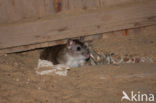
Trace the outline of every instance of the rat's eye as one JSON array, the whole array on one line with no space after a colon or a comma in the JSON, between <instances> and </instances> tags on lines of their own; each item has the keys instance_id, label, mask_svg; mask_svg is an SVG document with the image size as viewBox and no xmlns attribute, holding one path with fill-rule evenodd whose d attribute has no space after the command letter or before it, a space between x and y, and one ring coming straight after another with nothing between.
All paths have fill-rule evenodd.
<instances>
[{"instance_id":1,"label":"rat's eye","mask_svg":"<svg viewBox=\"0 0 156 103\"><path fill-rule=\"evenodd\" d=\"M79 47L77 47L77 51L80 51L82 49Z\"/></svg>"}]
</instances>

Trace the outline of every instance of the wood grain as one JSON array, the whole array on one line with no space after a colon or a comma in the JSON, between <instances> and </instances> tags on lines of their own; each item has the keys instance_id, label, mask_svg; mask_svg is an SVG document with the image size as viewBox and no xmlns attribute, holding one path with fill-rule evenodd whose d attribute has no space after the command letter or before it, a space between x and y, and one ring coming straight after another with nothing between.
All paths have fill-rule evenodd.
<instances>
[{"instance_id":1,"label":"wood grain","mask_svg":"<svg viewBox=\"0 0 156 103\"><path fill-rule=\"evenodd\" d=\"M150 2L156 0L0 0L0 24L8 23L12 23L17 21L30 19L33 18L39 18L51 15L55 15L56 12L65 11L71 11L77 9L82 9L84 10L91 9L91 10L104 7L105 8L109 7L122 6L127 6L133 4Z\"/></svg>"},{"instance_id":2,"label":"wood grain","mask_svg":"<svg viewBox=\"0 0 156 103\"><path fill-rule=\"evenodd\" d=\"M145 4L144 3L123 7L111 8L106 10L106 9L99 8L98 10L92 11L91 12L86 10L85 13L75 14L75 12L71 12L71 14L65 15L56 15L56 17L31 22L27 22L16 24L12 24L5 26L0 26L0 49L12 48L20 46L32 45L36 44L41 43L41 44L46 42L58 40L75 37L91 35L92 34L102 33L107 32L125 29L131 28L135 28L139 27L152 25L156 24L156 8L155 4L156 2L149 2Z\"/></svg>"},{"instance_id":3,"label":"wood grain","mask_svg":"<svg viewBox=\"0 0 156 103\"><path fill-rule=\"evenodd\" d=\"M67 39L62 39L64 40L59 40L47 42L35 44L20 46L7 48L5 49L0 49L0 56L5 54L8 53L12 53L24 51L33 50L34 49L47 47L52 46L63 44L67 43ZM84 41L91 41L95 39L99 39L102 38L102 34L95 34L97 35L92 35L84 37ZM79 38L78 36L77 40Z\"/></svg>"},{"instance_id":4,"label":"wood grain","mask_svg":"<svg viewBox=\"0 0 156 103\"><path fill-rule=\"evenodd\" d=\"M0 23L10 23L29 18L37 18L45 16L52 14L55 14L53 5L53 1L51 0L0 0Z\"/></svg>"}]
</instances>

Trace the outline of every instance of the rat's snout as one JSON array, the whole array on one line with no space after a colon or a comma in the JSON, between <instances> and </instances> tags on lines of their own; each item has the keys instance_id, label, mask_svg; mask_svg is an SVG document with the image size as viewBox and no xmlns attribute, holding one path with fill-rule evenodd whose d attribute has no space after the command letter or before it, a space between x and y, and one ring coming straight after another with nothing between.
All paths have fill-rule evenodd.
<instances>
[{"instance_id":1,"label":"rat's snout","mask_svg":"<svg viewBox=\"0 0 156 103\"><path fill-rule=\"evenodd\" d=\"M86 61L89 61L90 57L90 53L88 52L85 57L86 57Z\"/></svg>"}]
</instances>

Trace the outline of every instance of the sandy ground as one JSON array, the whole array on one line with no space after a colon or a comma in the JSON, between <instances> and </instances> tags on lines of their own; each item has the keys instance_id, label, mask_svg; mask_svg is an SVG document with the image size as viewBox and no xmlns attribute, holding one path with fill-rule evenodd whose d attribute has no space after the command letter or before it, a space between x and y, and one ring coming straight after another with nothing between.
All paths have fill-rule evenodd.
<instances>
[{"instance_id":1,"label":"sandy ground","mask_svg":"<svg viewBox=\"0 0 156 103\"><path fill-rule=\"evenodd\" d=\"M68 72L68 76L62 77L64 76L50 75L40 76L35 73L35 69L39 55L40 50L35 50L37 51L32 51L14 54L5 55L0 57L0 103L123 103L121 100L122 94L122 90L129 94L133 90L136 94L139 90L142 93L152 94L156 94L156 64L152 63L146 63L112 65L84 66L86 67L72 69ZM131 35L124 37L121 35L112 34L108 35L104 35L103 39L93 41L92 45L102 50L112 52L116 54L124 54L129 53L127 54L148 55L156 55L156 35L151 33L148 35L133 35L131 31ZM127 101L124 102L127 103Z\"/></svg>"}]
</instances>

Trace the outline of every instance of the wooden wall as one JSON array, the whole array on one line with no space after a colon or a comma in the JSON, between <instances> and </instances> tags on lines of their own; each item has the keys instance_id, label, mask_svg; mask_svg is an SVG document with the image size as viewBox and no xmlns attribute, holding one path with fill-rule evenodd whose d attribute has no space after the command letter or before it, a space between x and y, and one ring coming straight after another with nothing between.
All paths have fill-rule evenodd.
<instances>
[{"instance_id":1,"label":"wooden wall","mask_svg":"<svg viewBox=\"0 0 156 103\"><path fill-rule=\"evenodd\" d=\"M77 9L94 9L98 8L105 7L123 6L129 5L134 3L148 2L148 0L0 0L0 24L5 23L10 23L25 19L38 18L39 18L55 14L57 12L56 8L58 4L61 10L61 11ZM151 1L153 0L149 0Z\"/></svg>"},{"instance_id":2,"label":"wooden wall","mask_svg":"<svg viewBox=\"0 0 156 103\"><path fill-rule=\"evenodd\" d=\"M50 45L54 45L62 43L58 41L81 36L87 36L100 33L104 33L109 32L140 27L156 25L156 0L54 0L56 1L50 0L0 0L0 54L8 53L27 50L43 47L49 46L49 42L54 42Z\"/></svg>"},{"instance_id":3,"label":"wooden wall","mask_svg":"<svg viewBox=\"0 0 156 103\"><path fill-rule=\"evenodd\" d=\"M63 3L62 7L63 5L63 10L79 9L81 8L82 9L94 9L104 7L109 7L118 6L127 5L139 3L143 2L147 2L149 0L62 0L62 5Z\"/></svg>"},{"instance_id":4,"label":"wooden wall","mask_svg":"<svg viewBox=\"0 0 156 103\"><path fill-rule=\"evenodd\" d=\"M52 0L0 0L0 23L8 23L16 21L23 19L34 17L41 17L46 16L50 14L53 14L54 13L53 2Z\"/></svg>"}]
</instances>

